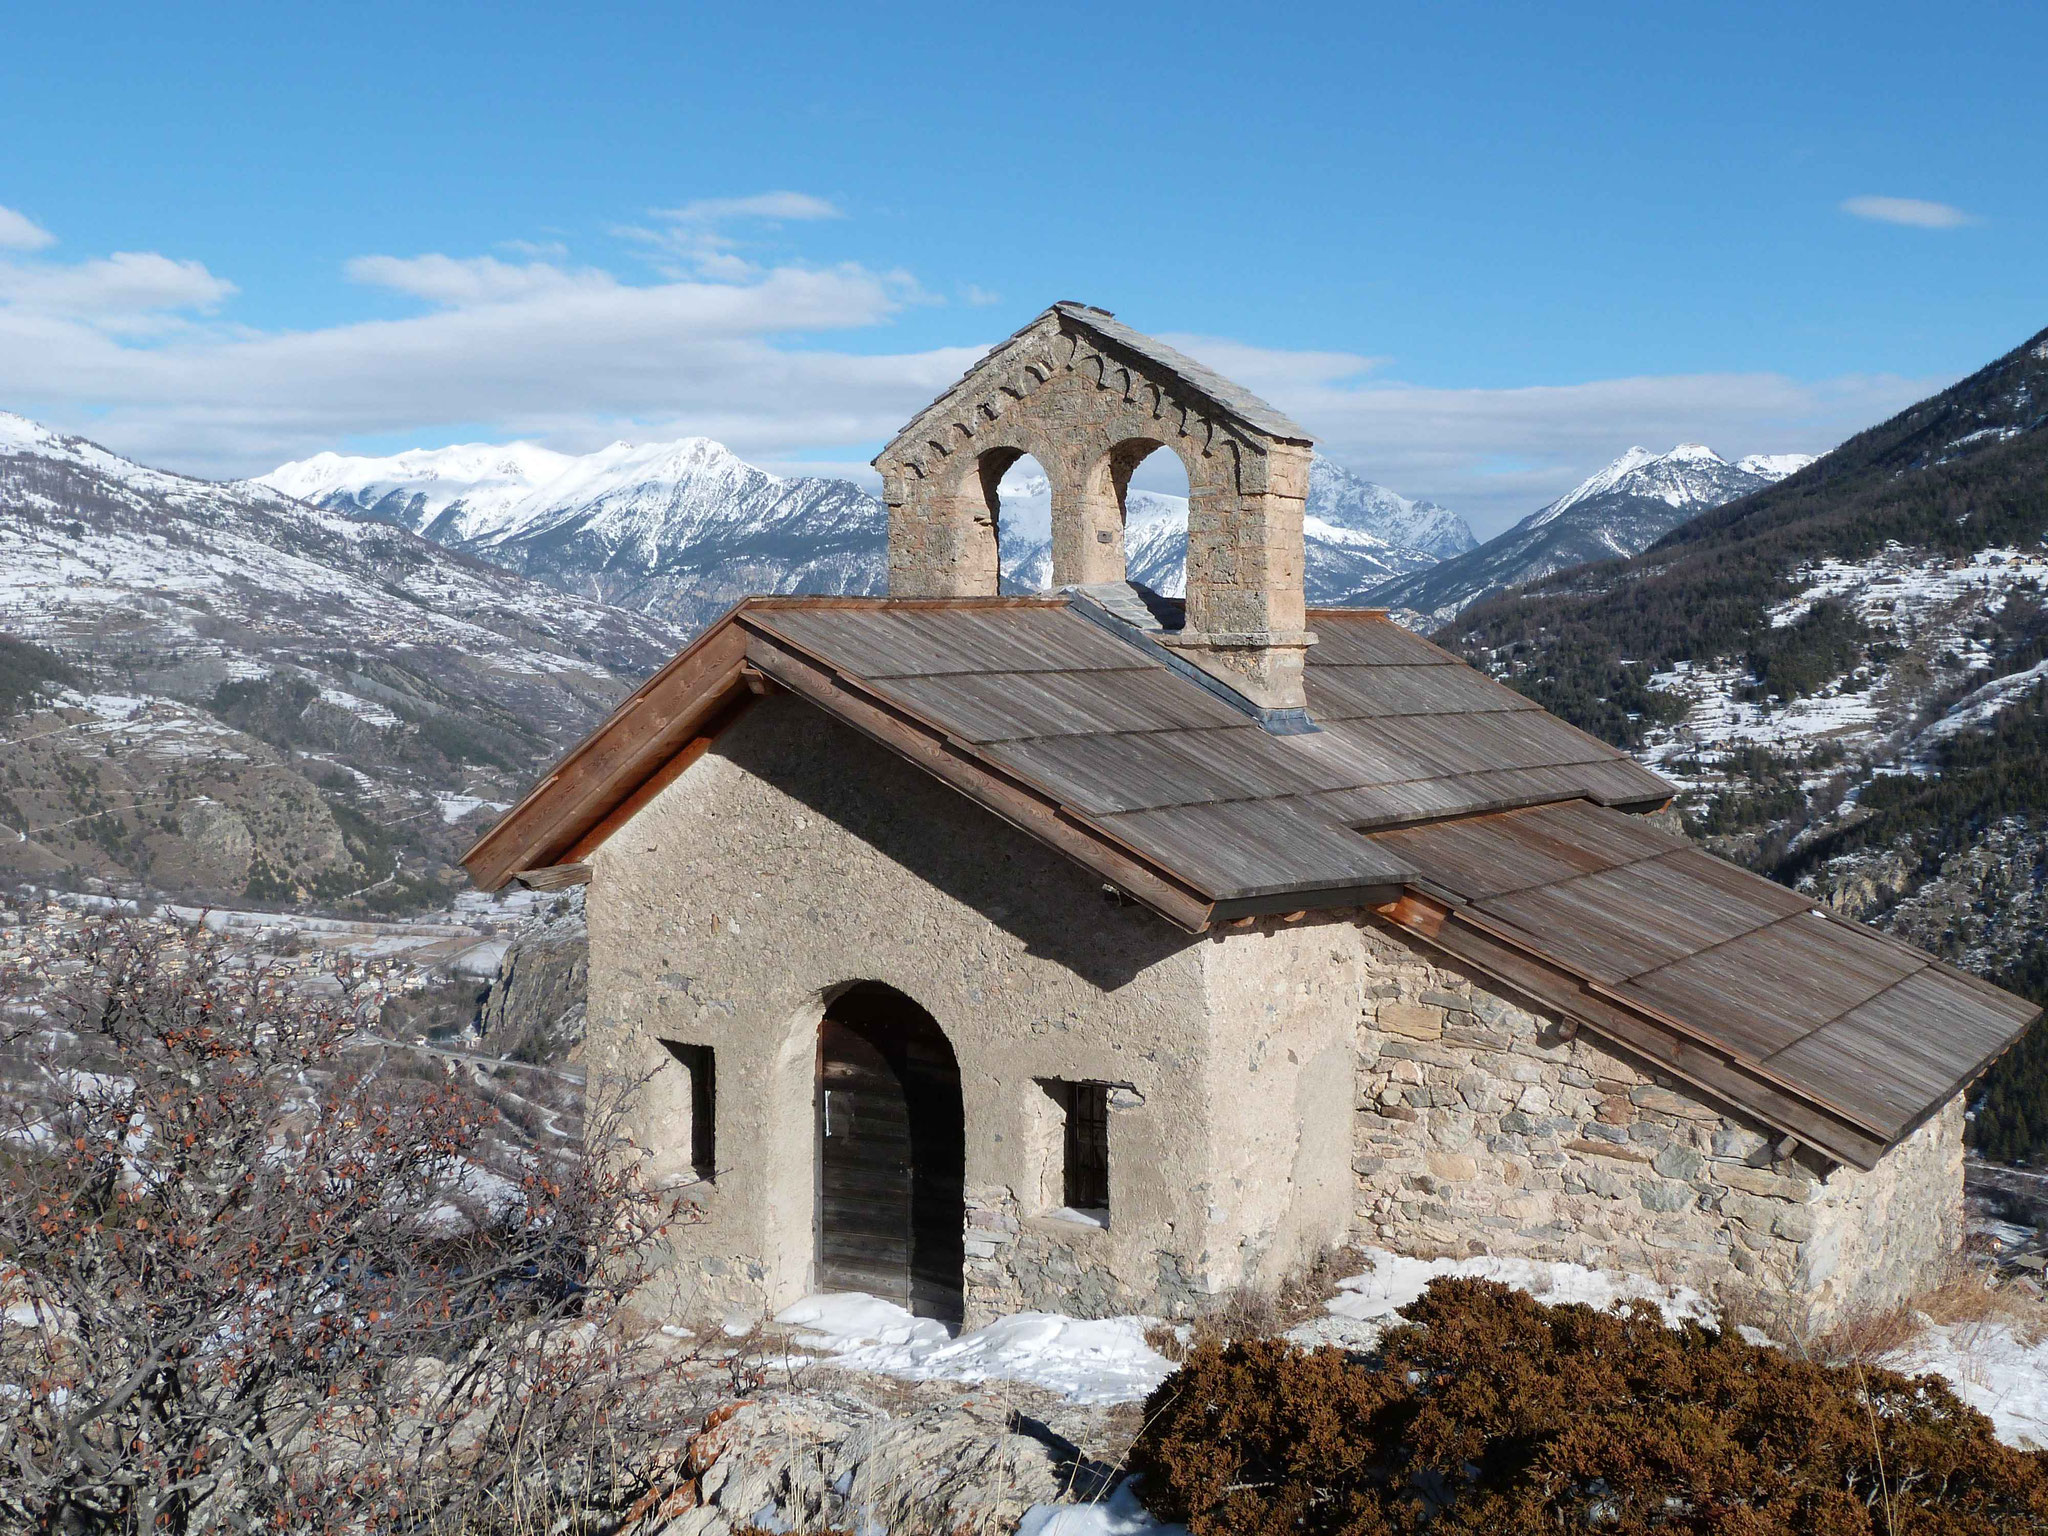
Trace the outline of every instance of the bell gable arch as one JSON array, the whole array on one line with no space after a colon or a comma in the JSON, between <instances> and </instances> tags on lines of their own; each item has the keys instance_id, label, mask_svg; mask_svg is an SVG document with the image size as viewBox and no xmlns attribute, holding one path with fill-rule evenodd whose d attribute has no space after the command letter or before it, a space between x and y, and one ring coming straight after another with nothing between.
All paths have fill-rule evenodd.
<instances>
[{"instance_id":1,"label":"bell gable arch","mask_svg":"<svg viewBox=\"0 0 2048 1536\"><path fill-rule=\"evenodd\" d=\"M992 596L999 588L1000 504L995 488L1008 465L1027 452L1044 468L1051 488L1053 585L1060 587L1124 581L1124 502L1131 474L1142 459L1163 446L1182 459L1190 490L1186 627L1174 641L1204 667L1269 708L1299 708L1305 631L1303 513L1312 443L1305 431L1267 403L1181 354L1090 306L1062 301L981 358L957 384L915 417L875 460L889 510L889 589L892 596L930 598Z\"/></svg>"}]
</instances>

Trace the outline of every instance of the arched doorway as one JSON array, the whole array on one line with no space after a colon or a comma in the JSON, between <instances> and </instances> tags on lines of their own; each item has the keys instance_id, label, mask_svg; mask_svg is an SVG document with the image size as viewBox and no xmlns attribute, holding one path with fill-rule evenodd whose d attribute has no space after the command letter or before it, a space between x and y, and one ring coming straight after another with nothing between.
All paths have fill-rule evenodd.
<instances>
[{"instance_id":1,"label":"arched doorway","mask_svg":"<svg viewBox=\"0 0 2048 1536\"><path fill-rule=\"evenodd\" d=\"M961 1321L964 1244L964 1119L957 1059L935 1020L909 998L879 983L859 983L830 1002L819 1031L816 1104L818 1159L818 1287L827 1291L863 1291L904 1305L916 1314L956 1325Z\"/></svg>"}]
</instances>

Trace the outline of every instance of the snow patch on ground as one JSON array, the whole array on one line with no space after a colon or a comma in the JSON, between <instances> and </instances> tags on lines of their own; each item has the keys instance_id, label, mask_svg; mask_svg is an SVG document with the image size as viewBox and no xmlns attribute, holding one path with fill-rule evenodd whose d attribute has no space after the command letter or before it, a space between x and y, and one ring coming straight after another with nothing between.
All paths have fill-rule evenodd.
<instances>
[{"instance_id":1,"label":"snow patch on ground","mask_svg":"<svg viewBox=\"0 0 2048 1536\"><path fill-rule=\"evenodd\" d=\"M1066 1505L1033 1505L1017 1526L1017 1536L1141 1536L1186 1536L1186 1526L1159 1522L1140 1505L1132 1480L1127 1480L1103 1501Z\"/></svg>"},{"instance_id":2,"label":"snow patch on ground","mask_svg":"<svg viewBox=\"0 0 2048 1536\"><path fill-rule=\"evenodd\" d=\"M1669 1326L1689 1320L1713 1324L1717 1314L1703 1295L1686 1286L1665 1286L1643 1277L1611 1274L1570 1263L1495 1257L1425 1260L1405 1257L1380 1249L1366 1249L1370 1270L1339 1282L1340 1294L1325 1304L1331 1314L1359 1321L1392 1322L1398 1309L1420 1298L1432 1280L1447 1277L1492 1280L1526 1292L1547 1305L1581 1303L1605 1310L1618 1302L1641 1299L1655 1303Z\"/></svg>"},{"instance_id":3,"label":"snow patch on ground","mask_svg":"<svg viewBox=\"0 0 2048 1536\"><path fill-rule=\"evenodd\" d=\"M1136 1315L1084 1321L1049 1312L1020 1312L952 1339L943 1324L866 1293L840 1293L809 1296L778 1314L774 1321L795 1331L796 1346L829 1355L841 1367L916 1380L1016 1380L1044 1387L1081 1404L1108 1404L1141 1400L1172 1373L1175 1366L1145 1343L1145 1330L1158 1320ZM1690 1320L1716 1326L1717 1313L1696 1289L1564 1263L1490 1257L1422 1260L1367 1248L1367 1272L1341 1280L1322 1317L1289 1331L1287 1337L1306 1347L1329 1344L1364 1352L1437 1277L1489 1279L1525 1292L1547 1305L1583 1304L1604 1310L1633 1299L1654 1303L1669 1326ZM1965 1401L1987 1414L2007 1443L2048 1445L2048 1338L2029 1343L2004 1323L1929 1324L1891 1365L1909 1374L1936 1373L1950 1381ZM1101 1506L1039 1506L1082 1523L1026 1522L1020 1530L1048 1536L1110 1536L1155 1528L1149 1524L1100 1523L1142 1517L1133 1499L1124 1507L1112 1499ZM1767 1342L1744 1329L1751 1343Z\"/></svg>"},{"instance_id":4,"label":"snow patch on ground","mask_svg":"<svg viewBox=\"0 0 2048 1536\"><path fill-rule=\"evenodd\" d=\"M508 809L509 802L494 801L469 795L447 792L436 792L434 796L443 822L453 824L481 807L496 812Z\"/></svg>"},{"instance_id":5,"label":"snow patch on ground","mask_svg":"<svg viewBox=\"0 0 2048 1536\"><path fill-rule=\"evenodd\" d=\"M807 1297L776 1316L775 1322L798 1330L797 1345L830 1354L844 1367L917 1380L944 1379L971 1382L1002 1378L1033 1383L1080 1403L1104 1404L1142 1399L1175 1368L1144 1342L1144 1332L1156 1319L1131 1316L1086 1321L1048 1312L1020 1312L951 1339L941 1322L917 1318L900 1306L862 1292Z\"/></svg>"},{"instance_id":6,"label":"snow patch on ground","mask_svg":"<svg viewBox=\"0 0 2048 1536\"><path fill-rule=\"evenodd\" d=\"M2048 1338L2028 1344L2003 1323L1940 1325L1929 1323L1919 1338L1888 1365L1909 1375L1936 1373L1947 1379L1966 1403L1991 1417L1999 1438L2010 1444L2048 1448Z\"/></svg>"}]
</instances>

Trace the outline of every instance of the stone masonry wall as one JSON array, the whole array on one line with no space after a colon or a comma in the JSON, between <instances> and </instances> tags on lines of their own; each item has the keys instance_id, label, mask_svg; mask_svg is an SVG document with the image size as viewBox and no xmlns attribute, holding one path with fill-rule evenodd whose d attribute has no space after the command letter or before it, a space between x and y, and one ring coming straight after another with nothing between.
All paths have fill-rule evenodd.
<instances>
[{"instance_id":1,"label":"stone masonry wall","mask_svg":"<svg viewBox=\"0 0 2048 1536\"><path fill-rule=\"evenodd\" d=\"M1581 1033L1566 1041L1555 1022L1499 997L1449 962L1436 962L1382 931L1366 930L1371 967L1358 1038L1354 1176L1359 1239L1420 1255L1482 1253L1584 1263L1692 1285L1747 1315L1786 1330L1822 1324L1850 1305L1895 1303L1932 1279L1953 1249L1960 1230L1961 1103L1952 1102L1869 1173L1830 1165L1808 1152L1774 1163L1769 1129Z\"/></svg>"}]
</instances>

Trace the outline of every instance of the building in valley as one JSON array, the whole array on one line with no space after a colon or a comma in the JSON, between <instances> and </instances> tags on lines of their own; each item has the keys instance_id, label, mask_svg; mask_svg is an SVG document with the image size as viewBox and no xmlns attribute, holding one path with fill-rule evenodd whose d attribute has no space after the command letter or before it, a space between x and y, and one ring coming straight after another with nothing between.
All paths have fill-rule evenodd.
<instances>
[{"instance_id":1,"label":"building in valley","mask_svg":"<svg viewBox=\"0 0 2048 1536\"><path fill-rule=\"evenodd\" d=\"M1014 1308L1186 1314L1239 1287L1272 1287L1335 1244L1562 1258L1678 1279L1802 1320L1908 1294L1960 1240L1963 1089L2033 1018L2033 1006L1696 849L1652 817L1671 797L1664 781L1372 611L1304 611L1302 518L1311 443L1280 411L1098 309L1060 303L988 354L877 458L890 511L888 598L754 598L711 627L552 771L466 857L479 883L589 881L591 1070L646 1078L634 1125L659 1177L687 1182L701 1219L676 1231L668 1280L693 1308L773 1310L812 1290L864 1290L968 1323ZM1178 455L1191 485L1185 602L1125 584L1121 509L1133 469L1157 451ZM998 594L999 480L1027 452L1051 479L1055 591Z\"/></svg>"}]
</instances>

